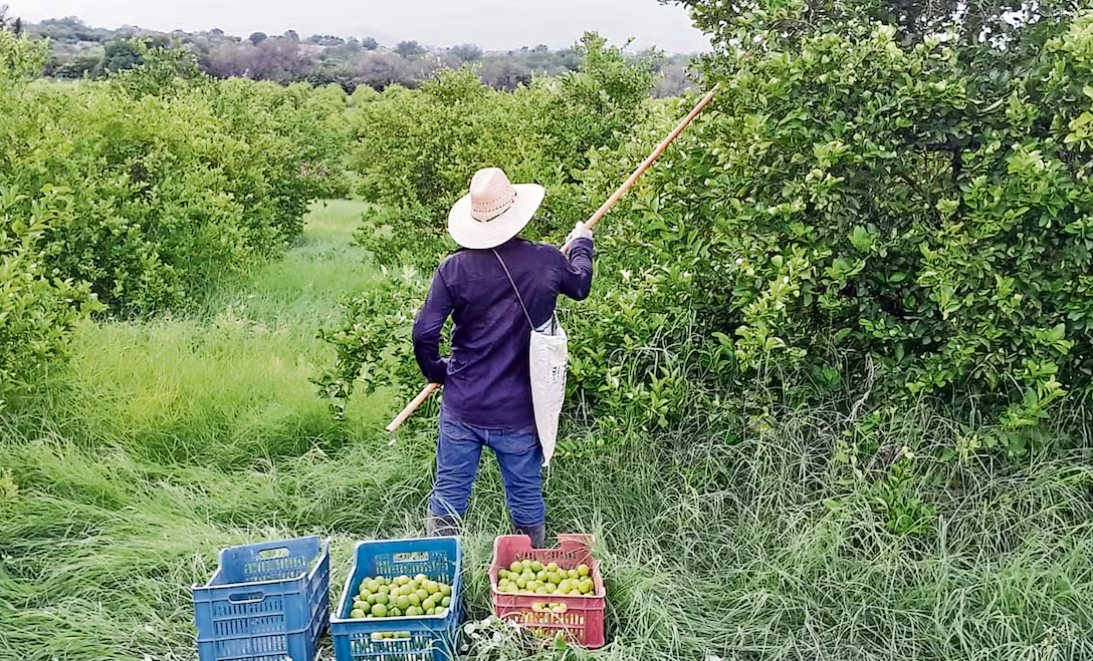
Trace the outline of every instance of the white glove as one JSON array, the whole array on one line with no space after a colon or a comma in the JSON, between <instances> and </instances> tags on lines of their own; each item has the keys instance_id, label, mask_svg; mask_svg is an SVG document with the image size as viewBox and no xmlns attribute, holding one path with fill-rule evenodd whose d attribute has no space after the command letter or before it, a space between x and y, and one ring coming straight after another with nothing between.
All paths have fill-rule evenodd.
<instances>
[{"instance_id":1,"label":"white glove","mask_svg":"<svg viewBox=\"0 0 1093 661\"><path fill-rule=\"evenodd\" d=\"M584 223L578 222L573 230L566 239L566 244L570 244L577 239L581 239L582 238L592 240L593 238L593 231L585 227Z\"/></svg>"}]
</instances>

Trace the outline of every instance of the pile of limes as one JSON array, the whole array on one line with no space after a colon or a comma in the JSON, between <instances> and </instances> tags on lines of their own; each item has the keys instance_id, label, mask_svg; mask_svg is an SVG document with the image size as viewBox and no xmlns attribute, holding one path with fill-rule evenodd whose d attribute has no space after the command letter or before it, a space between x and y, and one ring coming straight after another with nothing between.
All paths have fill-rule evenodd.
<instances>
[{"instance_id":1,"label":"pile of limes","mask_svg":"<svg viewBox=\"0 0 1093 661\"><path fill-rule=\"evenodd\" d=\"M539 561L524 560L513 562L507 570L502 569L499 573L498 590L504 593L574 596L594 594L595 586L589 565L581 564L575 568L567 569L560 568L558 564L553 562L545 565Z\"/></svg>"},{"instance_id":2,"label":"pile of limes","mask_svg":"<svg viewBox=\"0 0 1093 661\"><path fill-rule=\"evenodd\" d=\"M422 574L411 578L405 575L390 579L379 576L362 580L350 614L353 619L430 616L445 616L452 603L452 588L448 584L433 580Z\"/></svg>"}]
</instances>

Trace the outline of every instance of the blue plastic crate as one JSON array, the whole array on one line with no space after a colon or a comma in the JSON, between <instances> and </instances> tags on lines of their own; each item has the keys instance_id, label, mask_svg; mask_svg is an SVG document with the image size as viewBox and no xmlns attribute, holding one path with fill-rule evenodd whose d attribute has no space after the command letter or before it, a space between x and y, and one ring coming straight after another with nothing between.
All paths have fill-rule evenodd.
<instances>
[{"instance_id":1,"label":"blue plastic crate","mask_svg":"<svg viewBox=\"0 0 1093 661\"><path fill-rule=\"evenodd\" d=\"M362 542L356 546L354 567L346 582L337 609L331 616L331 631L337 661L453 661L458 657L455 647L462 603L461 580L461 542L455 537ZM452 603L446 616L403 617L361 620L349 618L353 598L363 580L377 576L392 578L401 575L413 576L420 573L452 586ZM372 635L378 633L403 634L402 638L373 640Z\"/></svg>"},{"instance_id":2,"label":"blue plastic crate","mask_svg":"<svg viewBox=\"0 0 1093 661\"><path fill-rule=\"evenodd\" d=\"M329 545L317 536L227 548L221 551L218 570L207 584L192 586L200 661L308 661L315 661L317 643L328 622L330 569Z\"/></svg>"}]
</instances>

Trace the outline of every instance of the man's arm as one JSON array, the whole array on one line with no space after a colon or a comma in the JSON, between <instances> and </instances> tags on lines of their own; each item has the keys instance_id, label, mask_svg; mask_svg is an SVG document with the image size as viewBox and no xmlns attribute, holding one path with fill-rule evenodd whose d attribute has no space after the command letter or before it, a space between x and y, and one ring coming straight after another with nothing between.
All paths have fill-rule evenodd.
<instances>
[{"instance_id":1,"label":"man's arm","mask_svg":"<svg viewBox=\"0 0 1093 661\"><path fill-rule=\"evenodd\" d=\"M590 293L593 275L593 254L594 250L591 231L584 228L583 224L578 223L577 228L571 233L567 243L571 243L568 261L562 273L559 289L561 293L577 301L586 299Z\"/></svg>"},{"instance_id":2,"label":"man's arm","mask_svg":"<svg viewBox=\"0 0 1093 661\"><path fill-rule=\"evenodd\" d=\"M447 361L440 357L441 332L445 323L453 308L449 292L438 269L434 277L426 301L415 320L412 333L415 358L425 378L432 383L444 384L447 374Z\"/></svg>"}]
</instances>

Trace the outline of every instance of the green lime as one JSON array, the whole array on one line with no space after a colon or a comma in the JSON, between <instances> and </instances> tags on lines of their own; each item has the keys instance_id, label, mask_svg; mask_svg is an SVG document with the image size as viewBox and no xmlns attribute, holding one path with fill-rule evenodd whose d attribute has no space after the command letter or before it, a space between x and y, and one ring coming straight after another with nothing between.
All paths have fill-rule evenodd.
<instances>
[{"instance_id":1,"label":"green lime","mask_svg":"<svg viewBox=\"0 0 1093 661\"><path fill-rule=\"evenodd\" d=\"M360 609L355 609L351 611L350 616L353 619L363 619L365 615L364 611Z\"/></svg>"},{"instance_id":2,"label":"green lime","mask_svg":"<svg viewBox=\"0 0 1093 661\"><path fill-rule=\"evenodd\" d=\"M386 617L388 612L387 606L382 603L377 603L372 606L371 610L371 614L376 617Z\"/></svg>"},{"instance_id":3,"label":"green lime","mask_svg":"<svg viewBox=\"0 0 1093 661\"><path fill-rule=\"evenodd\" d=\"M446 608L450 607L451 603L451 597L447 596L446 596L441 599L440 605L445 608Z\"/></svg>"}]
</instances>

